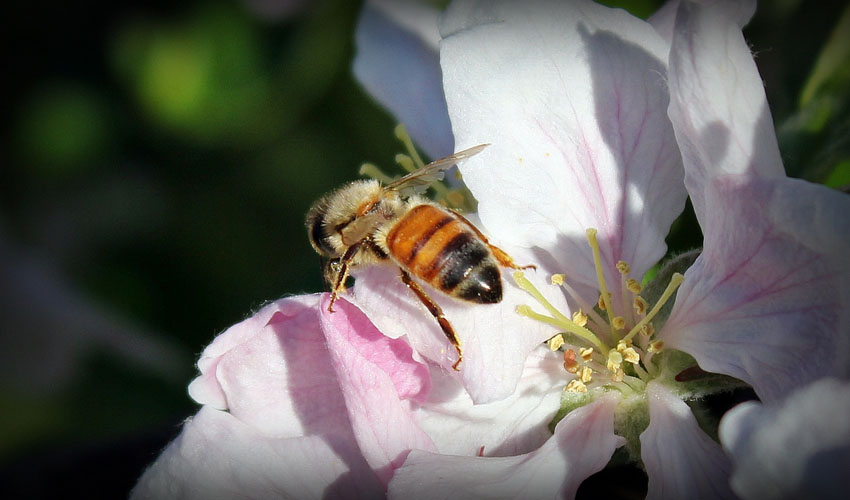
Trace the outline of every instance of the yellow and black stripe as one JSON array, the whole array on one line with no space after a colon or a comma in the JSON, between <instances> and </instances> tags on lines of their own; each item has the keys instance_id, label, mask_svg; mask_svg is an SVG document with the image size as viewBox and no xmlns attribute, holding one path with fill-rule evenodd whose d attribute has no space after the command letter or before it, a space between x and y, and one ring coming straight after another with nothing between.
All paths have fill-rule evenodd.
<instances>
[{"instance_id":1,"label":"yellow and black stripe","mask_svg":"<svg viewBox=\"0 0 850 500\"><path fill-rule=\"evenodd\" d=\"M432 205L423 204L415 207L402 217L387 234L386 246L395 260L412 274L447 294L476 303L498 303L502 297L501 276L496 262L486 244L480 240L470 227L450 212Z\"/></svg>"}]
</instances>

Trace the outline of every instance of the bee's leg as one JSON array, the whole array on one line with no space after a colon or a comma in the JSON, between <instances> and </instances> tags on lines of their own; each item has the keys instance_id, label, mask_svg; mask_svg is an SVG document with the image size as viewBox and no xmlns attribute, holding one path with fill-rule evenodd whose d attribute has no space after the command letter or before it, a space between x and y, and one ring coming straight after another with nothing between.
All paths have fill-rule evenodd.
<instances>
[{"instance_id":1,"label":"bee's leg","mask_svg":"<svg viewBox=\"0 0 850 500\"><path fill-rule=\"evenodd\" d=\"M345 289L345 283L349 275L349 271L350 263L361 247L366 239L359 241L347 248L345 253L336 264L334 261L329 261L328 266L338 266L338 269L332 269L331 272L336 274L336 278L332 288L328 309L329 312L333 312L333 304L337 301L338 297Z\"/></svg>"},{"instance_id":2,"label":"bee's leg","mask_svg":"<svg viewBox=\"0 0 850 500\"><path fill-rule=\"evenodd\" d=\"M458 212L452 210L452 212L464 223L477 234L477 235L490 249L501 266L516 269L536 269L536 265L527 265L523 266L517 265L511 257L503 250L489 243L489 240L481 232L478 228Z\"/></svg>"},{"instance_id":3,"label":"bee's leg","mask_svg":"<svg viewBox=\"0 0 850 500\"><path fill-rule=\"evenodd\" d=\"M451 324L445 316L441 308L426 292L420 285L413 280L407 271L400 269L401 273L401 280L417 297L426 307L431 314L437 321L439 325L448 339L455 348L458 355L458 360L451 366L454 370L459 371L458 366L461 362L463 357L459 339Z\"/></svg>"}]
</instances>

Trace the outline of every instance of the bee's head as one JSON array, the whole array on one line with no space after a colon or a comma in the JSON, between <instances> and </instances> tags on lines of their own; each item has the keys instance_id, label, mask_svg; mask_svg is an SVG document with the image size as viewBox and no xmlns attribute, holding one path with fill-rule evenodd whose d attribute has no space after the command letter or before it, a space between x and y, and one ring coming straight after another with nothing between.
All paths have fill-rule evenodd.
<instances>
[{"instance_id":1,"label":"bee's head","mask_svg":"<svg viewBox=\"0 0 850 500\"><path fill-rule=\"evenodd\" d=\"M366 180L352 182L321 198L313 204L307 215L306 222L307 231L311 244L318 254L332 259L341 257L345 250L345 245L342 240L341 231L356 219L367 208L374 205L375 200L379 200L382 192L380 184L373 180Z\"/></svg>"}]
</instances>

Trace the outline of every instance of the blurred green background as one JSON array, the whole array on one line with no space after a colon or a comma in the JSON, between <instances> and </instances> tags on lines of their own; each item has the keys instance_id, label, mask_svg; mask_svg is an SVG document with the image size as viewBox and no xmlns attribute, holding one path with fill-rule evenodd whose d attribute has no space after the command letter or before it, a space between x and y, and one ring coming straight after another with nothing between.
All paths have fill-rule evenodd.
<instances>
[{"instance_id":1,"label":"blurred green background","mask_svg":"<svg viewBox=\"0 0 850 500\"><path fill-rule=\"evenodd\" d=\"M388 167L400 147L391 133L396 122L363 92L350 73L359 2L247 0L131 3L21 4L8 5L4 23L5 52L0 192L0 497L35 497L82 492L89 497L124 497L136 478L197 407L185 393L198 355L215 335L265 302L287 294L322 290L320 262L308 244L301 224L310 203L324 192L357 176L358 165L366 159ZM764 1L746 33L764 78L789 174L838 187L850 184L850 122L848 110L850 15L845 2ZM701 239L692 214L685 213L669 238L672 252L699 246ZM624 6L643 17L652 12L660 1L604 2Z\"/></svg>"}]
</instances>

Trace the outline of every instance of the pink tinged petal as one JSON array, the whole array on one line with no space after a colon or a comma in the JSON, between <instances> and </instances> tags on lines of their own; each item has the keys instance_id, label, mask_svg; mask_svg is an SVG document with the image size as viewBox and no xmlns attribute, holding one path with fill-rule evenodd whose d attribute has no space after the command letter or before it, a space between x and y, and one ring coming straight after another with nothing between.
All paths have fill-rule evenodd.
<instances>
[{"instance_id":1,"label":"pink tinged petal","mask_svg":"<svg viewBox=\"0 0 850 500\"><path fill-rule=\"evenodd\" d=\"M435 450L434 444L414 420L408 400L420 400L426 397L430 387L430 377L426 366L413 360L413 350L402 340L386 337L372 325L362 312L344 299L335 302L333 314L327 311L329 296L325 295L320 303L322 328L325 334L333 368L337 375L355 437L364 456L384 484L388 482L394 471L405 459L409 450L416 449Z\"/></svg>"},{"instance_id":2,"label":"pink tinged petal","mask_svg":"<svg viewBox=\"0 0 850 500\"><path fill-rule=\"evenodd\" d=\"M247 319L230 327L214 339L212 343L205 348L198 362L198 366L201 373L189 386L189 393L191 397L201 404L207 404L219 409L227 409L227 398L217 378L217 368L222 357L231 350L248 341L262 332L272 317L277 314L282 314L286 317L294 316L308 309L315 309L318 302L318 295L304 295L279 300L266 305Z\"/></svg>"},{"instance_id":3,"label":"pink tinged petal","mask_svg":"<svg viewBox=\"0 0 850 500\"><path fill-rule=\"evenodd\" d=\"M683 498L700 499L736 498L728 484L731 466L721 447L701 430L689 407L664 386L656 382L652 382L646 387L649 400L650 424L640 437L641 447L641 457L649 477L647 499Z\"/></svg>"},{"instance_id":4,"label":"pink tinged petal","mask_svg":"<svg viewBox=\"0 0 850 500\"><path fill-rule=\"evenodd\" d=\"M214 371L218 385L226 396L228 410L236 417L270 436L279 437L350 432L344 401L319 321L317 296L311 296L309 301L286 299L276 302L273 307L275 311L264 323L247 319L247 323L257 328L255 333L220 356ZM258 313L261 319L267 319L267 308ZM194 382L192 388L198 387Z\"/></svg>"},{"instance_id":5,"label":"pink tinged petal","mask_svg":"<svg viewBox=\"0 0 850 500\"><path fill-rule=\"evenodd\" d=\"M720 424L719 432L721 441L732 457L734 466L731 484L737 494L746 499L782 499L805 498L834 499L846 498L846 475L850 468L850 420L844 417L850 413L850 384L833 379L823 379L795 392L779 403L764 405L754 402L744 403L727 412Z\"/></svg>"},{"instance_id":6,"label":"pink tinged petal","mask_svg":"<svg viewBox=\"0 0 850 500\"><path fill-rule=\"evenodd\" d=\"M525 247L537 246L551 254L571 282L596 286L595 272L585 233L587 227L597 227L608 279L619 281L614 266L618 260L627 260L638 277L665 254L664 236L686 201L681 160L666 111L669 101L665 84L667 45L650 25L619 10L613 10L588 1L540 1L534 2L454 1L441 19L441 63L450 116L458 147L491 142L491 146L461 166L464 179L478 200L481 220L495 238Z\"/></svg>"},{"instance_id":7,"label":"pink tinged petal","mask_svg":"<svg viewBox=\"0 0 850 500\"><path fill-rule=\"evenodd\" d=\"M476 457L445 455L413 451L389 484L388 497L396 498L573 498L579 486L584 479L605 467L616 449L625 443L624 439L614 434L613 428L614 414L618 399L614 394L609 394L588 405L575 410L557 424L554 435L539 448L527 454L508 457Z\"/></svg>"},{"instance_id":8,"label":"pink tinged petal","mask_svg":"<svg viewBox=\"0 0 850 500\"><path fill-rule=\"evenodd\" d=\"M453 377L443 370L433 369L435 391L430 394L428 401L415 412L419 424L432 438L441 454L475 456L482 450L485 456L507 456L527 453L541 446L552 435L547 426L558 410L565 382L564 378L563 357L549 351L547 347L541 346L532 352L526 361L522 376L514 392L507 398L492 403L476 405Z\"/></svg>"},{"instance_id":9,"label":"pink tinged petal","mask_svg":"<svg viewBox=\"0 0 850 500\"><path fill-rule=\"evenodd\" d=\"M359 18L355 38L357 50L353 65L354 74L367 91L405 125L410 135L430 158L439 158L452 154L454 142L442 87L438 50L439 34L437 27L438 11L420 2L405 0L372 0L365 4Z\"/></svg>"},{"instance_id":10,"label":"pink tinged petal","mask_svg":"<svg viewBox=\"0 0 850 500\"><path fill-rule=\"evenodd\" d=\"M502 269L503 298L500 303L489 305L475 304L449 297L421 282L427 292L441 307L460 339L464 357L457 373L450 368L457 358L457 354L434 318L425 307L400 280L397 269L376 266L357 272L355 291L356 302L383 333L394 338L405 335L418 354L438 364L461 379L463 384L476 404L482 404L506 398L512 394L520 378L525 361L530 352L557 332L553 327L517 314L516 307L521 304L528 304L543 312L528 294L514 285L510 269ZM542 272L526 271L525 274L560 311L569 310L560 290L547 282Z\"/></svg>"},{"instance_id":11,"label":"pink tinged petal","mask_svg":"<svg viewBox=\"0 0 850 500\"><path fill-rule=\"evenodd\" d=\"M355 443L339 439L318 437L274 438L265 435L228 413L204 406L195 417L186 423L180 435L145 472L131 494L133 500L170 498L175 499L219 499L242 498L246 499L339 497L344 498L380 498L384 495L382 487L359 453Z\"/></svg>"},{"instance_id":12,"label":"pink tinged petal","mask_svg":"<svg viewBox=\"0 0 850 500\"><path fill-rule=\"evenodd\" d=\"M754 13L755 1L720 1L705 5L683 1L678 11L674 36L670 54L669 84L671 96L669 112L683 156L686 170L686 184L701 224L705 216L704 185L717 175L747 173L763 177L779 177L784 173L771 117L760 76L740 29Z\"/></svg>"},{"instance_id":13,"label":"pink tinged petal","mask_svg":"<svg viewBox=\"0 0 850 500\"><path fill-rule=\"evenodd\" d=\"M824 376L848 376L850 369L850 310L846 307L850 296L850 242L846 235L850 233L850 201L842 194L824 187L790 179L756 181L730 177L716 180L706 192L706 204L713 208L705 214L705 246L702 254L686 274L671 315L658 336L669 346L693 355L703 369L733 376L751 385L763 401L778 399L794 388Z\"/></svg>"}]
</instances>

